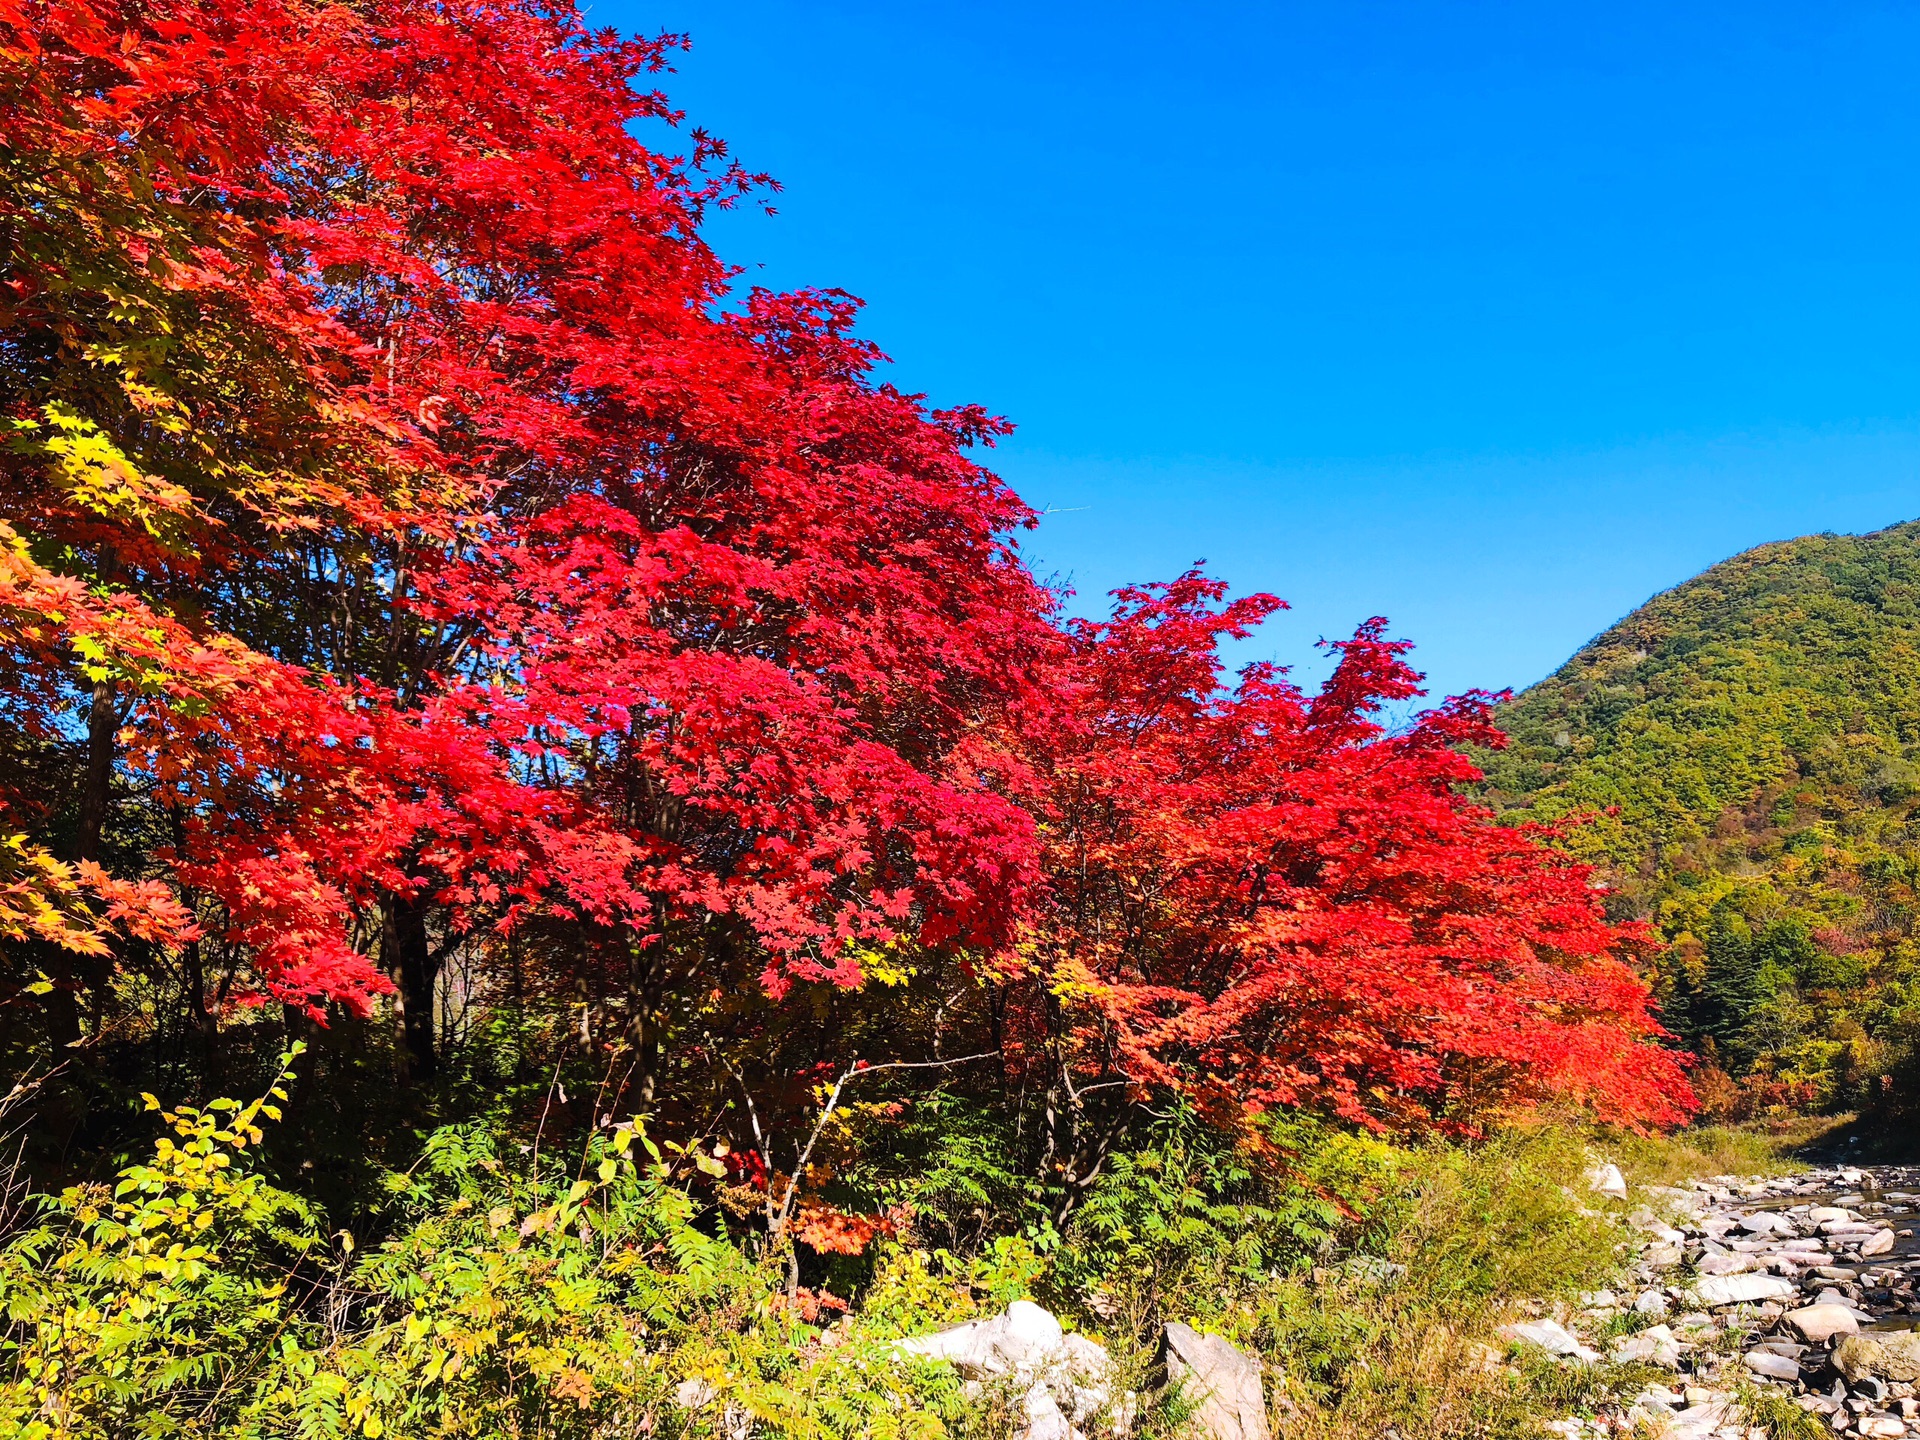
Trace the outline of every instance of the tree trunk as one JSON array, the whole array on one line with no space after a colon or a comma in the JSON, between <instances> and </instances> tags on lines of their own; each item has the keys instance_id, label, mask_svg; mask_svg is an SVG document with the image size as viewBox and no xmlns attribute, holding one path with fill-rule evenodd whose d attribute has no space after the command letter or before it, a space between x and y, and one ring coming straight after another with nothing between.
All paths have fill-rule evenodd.
<instances>
[{"instance_id":1,"label":"tree trunk","mask_svg":"<svg viewBox=\"0 0 1920 1440\"><path fill-rule=\"evenodd\" d=\"M111 785L117 724L116 687L111 679L94 682L89 713L87 763L81 790L77 829L71 854L74 861L99 863L111 798ZM64 978L55 969L56 987L46 998L45 1015L49 1044L56 1054L80 1043L83 1035L79 990L84 987L90 998L96 1029L106 1016L111 1000L112 961L95 957L65 956L63 960Z\"/></svg>"},{"instance_id":2,"label":"tree trunk","mask_svg":"<svg viewBox=\"0 0 1920 1440\"><path fill-rule=\"evenodd\" d=\"M432 954L426 924L428 904L389 895L382 904L382 961L398 984L398 1007L406 1059L407 1077L410 1083L427 1083L437 1074L435 995L438 965Z\"/></svg>"},{"instance_id":3,"label":"tree trunk","mask_svg":"<svg viewBox=\"0 0 1920 1440\"><path fill-rule=\"evenodd\" d=\"M103 836L111 799L111 784L118 717L116 703L116 687L111 679L95 682L88 720L88 761L81 801L75 856L80 860L98 862L103 848Z\"/></svg>"},{"instance_id":4,"label":"tree trunk","mask_svg":"<svg viewBox=\"0 0 1920 1440\"><path fill-rule=\"evenodd\" d=\"M642 943L644 936L625 936L624 941L629 950L626 1006L629 1041L634 1048L637 1075L633 1103L639 1112L650 1113L657 1094L661 1053L659 1016L663 938L659 946L649 947Z\"/></svg>"}]
</instances>

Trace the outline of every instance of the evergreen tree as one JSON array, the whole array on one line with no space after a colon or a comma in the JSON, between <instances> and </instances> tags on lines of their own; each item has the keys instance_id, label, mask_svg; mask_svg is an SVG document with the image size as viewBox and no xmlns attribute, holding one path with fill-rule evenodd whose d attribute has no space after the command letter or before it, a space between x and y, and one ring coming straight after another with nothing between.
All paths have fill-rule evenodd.
<instances>
[{"instance_id":1,"label":"evergreen tree","mask_svg":"<svg viewBox=\"0 0 1920 1440\"><path fill-rule=\"evenodd\" d=\"M1738 1071L1752 1058L1745 1033L1749 1022L1765 997L1760 975L1761 957L1749 923L1729 899L1716 904L1710 918L1705 971L1695 1009L1698 1032L1713 1039L1727 1069Z\"/></svg>"}]
</instances>

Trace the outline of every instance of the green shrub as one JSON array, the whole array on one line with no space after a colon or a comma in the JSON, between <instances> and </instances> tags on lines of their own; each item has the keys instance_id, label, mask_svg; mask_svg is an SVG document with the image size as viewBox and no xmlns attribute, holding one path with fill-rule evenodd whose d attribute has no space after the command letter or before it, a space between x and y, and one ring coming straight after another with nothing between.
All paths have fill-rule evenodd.
<instances>
[{"instance_id":1,"label":"green shrub","mask_svg":"<svg viewBox=\"0 0 1920 1440\"><path fill-rule=\"evenodd\" d=\"M173 1134L113 1188L76 1187L44 1203L44 1214L0 1251L8 1369L0 1383L0 1432L30 1440L122 1440L129 1436L579 1437L726 1433L750 1417L768 1433L804 1437L936 1437L964 1410L950 1369L896 1357L885 1343L935 1310L966 1314L972 1289L908 1259L884 1270L869 1313L824 1331L810 1296L786 1294L779 1256L751 1257L725 1236L701 1229L692 1200L670 1184L652 1144L632 1125L598 1133L570 1165L510 1166L479 1127L435 1133L419 1166L394 1184L399 1221L392 1239L359 1256L345 1235L329 1246L305 1206L247 1170L286 1077L262 1100L164 1112Z\"/></svg>"}]
</instances>

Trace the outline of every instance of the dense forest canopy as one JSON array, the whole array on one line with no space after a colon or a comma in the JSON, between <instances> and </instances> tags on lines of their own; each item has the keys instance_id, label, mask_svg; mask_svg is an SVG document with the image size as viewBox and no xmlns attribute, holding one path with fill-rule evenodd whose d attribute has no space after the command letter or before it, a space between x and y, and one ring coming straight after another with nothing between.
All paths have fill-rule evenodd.
<instances>
[{"instance_id":1,"label":"dense forest canopy","mask_svg":"<svg viewBox=\"0 0 1920 1440\"><path fill-rule=\"evenodd\" d=\"M1708 1098L1731 1109L1898 1103L1912 1040L1920 834L1914 827L1920 779L1920 522L1861 536L1817 535L1747 551L1647 603L1499 712L1510 746L1484 756L1490 790L1517 817L1590 816L1564 842L1608 878L1615 918L1651 920L1669 944L1657 968L1667 1024L1746 1085L1740 1095L1716 1085Z\"/></svg>"}]
</instances>

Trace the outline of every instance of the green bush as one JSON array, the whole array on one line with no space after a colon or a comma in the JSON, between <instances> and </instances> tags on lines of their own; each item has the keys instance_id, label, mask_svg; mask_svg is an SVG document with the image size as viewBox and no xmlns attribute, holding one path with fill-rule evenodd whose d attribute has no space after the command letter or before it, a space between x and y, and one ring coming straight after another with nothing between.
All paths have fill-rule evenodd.
<instances>
[{"instance_id":1,"label":"green bush","mask_svg":"<svg viewBox=\"0 0 1920 1440\"><path fill-rule=\"evenodd\" d=\"M750 1418L770 1433L803 1437L938 1437L964 1408L946 1367L898 1359L886 1345L909 1319L968 1312L970 1288L909 1261L884 1269L867 1314L824 1331L809 1295L786 1293L779 1256L751 1257L723 1234L700 1229L693 1201L669 1183L659 1153L634 1125L601 1132L571 1161L510 1166L483 1129L438 1131L417 1168L393 1184L399 1220L392 1239L361 1255L348 1237L322 1238L309 1209L247 1168L284 1094L284 1078L261 1100L163 1112L173 1133L109 1192L94 1185L69 1188L0 1251L8 1369L0 1384L0 1432L30 1440L121 1440L130 1436L570 1437L726 1434Z\"/></svg>"}]
</instances>

